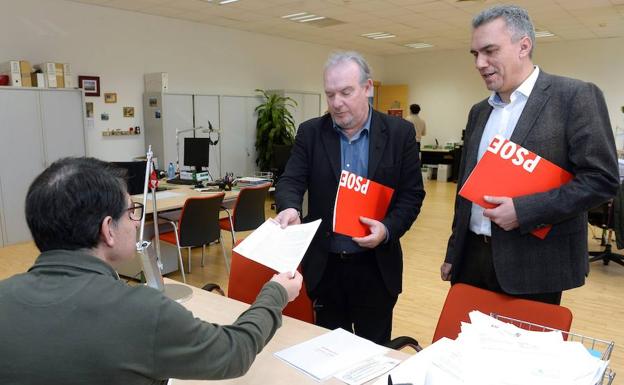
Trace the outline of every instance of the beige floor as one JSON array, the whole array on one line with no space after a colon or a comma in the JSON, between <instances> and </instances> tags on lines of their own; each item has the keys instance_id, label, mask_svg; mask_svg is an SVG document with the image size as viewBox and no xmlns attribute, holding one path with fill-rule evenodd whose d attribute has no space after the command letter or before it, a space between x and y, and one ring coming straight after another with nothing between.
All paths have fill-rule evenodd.
<instances>
[{"instance_id":1,"label":"beige floor","mask_svg":"<svg viewBox=\"0 0 624 385\"><path fill-rule=\"evenodd\" d=\"M404 278L404 290L395 309L394 326L394 335L410 335L417 338L424 347L430 343L449 284L440 281L438 269L444 254L450 230L454 196L456 185L451 183L439 183L431 181L426 184L427 196L421 214L411 229L402 239L405 263ZM572 331L592 337L614 340L617 344L612 357L611 367L624 377L624 267L612 263L608 266L593 262L590 274L585 286L564 293L562 305L569 307L574 315ZM193 252L193 272L187 276L189 283L199 287L211 281L227 287L227 279L221 249L217 244L208 248L206 267L200 268L201 248ZM37 253L33 245L29 243L0 248L0 279L25 270L31 265ZM231 244L229 234L223 233L227 250ZM598 250L599 242L590 239L590 248ZM174 272L169 278L180 279L180 275ZM186 264L186 254L182 255Z\"/></svg>"}]
</instances>

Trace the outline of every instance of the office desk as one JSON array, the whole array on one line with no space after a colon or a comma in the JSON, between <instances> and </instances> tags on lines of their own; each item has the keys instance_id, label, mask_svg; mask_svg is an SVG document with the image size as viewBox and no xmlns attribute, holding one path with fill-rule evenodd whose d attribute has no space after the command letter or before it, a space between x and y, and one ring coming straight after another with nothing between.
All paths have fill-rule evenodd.
<instances>
[{"instance_id":1,"label":"office desk","mask_svg":"<svg viewBox=\"0 0 624 385\"><path fill-rule=\"evenodd\" d=\"M275 352L325 333L327 329L288 317L284 316L282 325L273 338L257 357L246 375L235 379L216 381L184 380L173 380L173 385L229 384L262 385L293 385L320 384L315 380L274 356ZM192 312L197 317L209 322L221 324L230 324L250 305L193 287L193 296L181 304ZM396 351L392 351L391 355L396 358L405 359L409 355ZM333 378L322 383L334 385L345 384ZM178 282L165 278L166 283Z\"/></svg>"},{"instance_id":2,"label":"office desk","mask_svg":"<svg viewBox=\"0 0 624 385\"><path fill-rule=\"evenodd\" d=\"M459 165L461 158L462 148L461 146L453 149L431 148L421 148L421 164L424 165L429 164L433 165L444 164L448 164L452 166L451 181L456 181L459 171Z\"/></svg>"},{"instance_id":3,"label":"office desk","mask_svg":"<svg viewBox=\"0 0 624 385\"><path fill-rule=\"evenodd\" d=\"M190 187L177 187L175 188L162 191L156 193L157 204L157 208L159 212L178 209L182 208L187 198L192 197L203 197L217 194L220 192L199 192ZM239 191L233 190L231 191L225 191L224 204L226 207L234 203ZM147 214L151 214L153 212L153 208L151 200L151 194L148 194L148 198L145 209ZM133 201L142 203L143 199L143 194L131 195Z\"/></svg>"}]
</instances>

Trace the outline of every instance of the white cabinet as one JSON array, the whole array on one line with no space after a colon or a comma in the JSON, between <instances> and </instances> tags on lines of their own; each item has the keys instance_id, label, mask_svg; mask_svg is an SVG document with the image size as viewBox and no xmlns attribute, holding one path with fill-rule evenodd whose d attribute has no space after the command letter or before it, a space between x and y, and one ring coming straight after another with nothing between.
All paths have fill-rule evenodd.
<instances>
[{"instance_id":1,"label":"white cabinet","mask_svg":"<svg viewBox=\"0 0 624 385\"><path fill-rule=\"evenodd\" d=\"M303 91L285 90L271 90L270 92L275 93L281 96L288 97L294 100L297 104L295 108L291 110L296 130L302 122L317 117L321 116L321 95L317 93Z\"/></svg>"},{"instance_id":2,"label":"white cabinet","mask_svg":"<svg viewBox=\"0 0 624 385\"><path fill-rule=\"evenodd\" d=\"M145 93L144 98L144 114L145 140L146 150L148 145L152 145L153 154L158 158L159 167L166 170L169 163L176 164L179 155L179 164L181 168L184 164L184 137L208 137L207 133L190 130L199 127L208 128L208 120L216 129L219 125L219 97L214 95L169 94L153 93ZM210 164L209 169L212 176L216 178L221 176L221 163L219 142L210 148ZM189 130L178 135L179 146L176 143L176 130ZM212 134L212 138L216 139L216 135Z\"/></svg>"},{"instance_id":3,"label":"white cabinet","mask_svg":"<svg viewBox=\"0 0 624 385\"><path fill-rule=\"evenodd\" d=\"M0 246L30 240L31 236L26 223L24 212L25 197L29 186L36 176L46 167L54 161L64 156L85 156L85 141L82 91L67 89L54 90L50 89L41 90L29 88L0 88Z\"/></svg>"},{"instance_id":4,"label":"white cabinet","mask_svg":"<svg viewBox=\"0 0 624 385\"><path fill-rule=\"evenodd\" d=\"M255 109L263 100L259 96L215 95L144 93L144 120L146 149L151 143L154 154L158 159L160 168L165 170L169 162L175 163L179 153L180 166L183 166L184 137L194 136L192 131L181 133L178 138L180 144L176 145L176 129L183 130L200 127L207 128L209 120L215 129L220 127L221 133L217 145L210 148L210 172L213 178L220 178L227 172L232 172L236 175L252 175L257 168L255 147L257 115ZM297 107L292 112L297 127L301 122L320 115L320 94L310 92L276 90L272 91L293 98L297 103ZM216 135L195 131L195 136L200 137L210 136L213 140L218 139Z\"/></svg>"}]
</instances>

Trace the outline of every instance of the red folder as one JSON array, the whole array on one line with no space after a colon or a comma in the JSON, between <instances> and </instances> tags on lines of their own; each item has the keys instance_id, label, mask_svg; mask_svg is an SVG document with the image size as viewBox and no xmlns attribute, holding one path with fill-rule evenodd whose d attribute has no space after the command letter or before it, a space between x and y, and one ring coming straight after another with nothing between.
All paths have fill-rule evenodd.
<instances>
[{"instance_id":1,"label":"red folder","mask_svg":"<svg viewBox=\"0 0 624 385\"><path fill-rule=\"evenodd\" d=\"M493 208L497 205L484 202L483 195L515 197L547 191L557 188L570 181L574 176L560 167L515 143L508 140L499 135L496 135L459 192L459 195L485 208ZM551 225L532 231L532 234L539 238L544 239L552 226Z\"/></svg>"},{"instance_id":2,"label":"red folder","mask_svg":"<svg viewBox=\"0 0 624 385\"><path fill-rule=\"evenodd\" d=\"M394 189L347 171L342 170L334 207L333 228L334 232L353 237L362 237L370 234L369 227L360 222L359 217L361 216L381 221L385 216L393 194Z\"/></svg>"}]
</instances>

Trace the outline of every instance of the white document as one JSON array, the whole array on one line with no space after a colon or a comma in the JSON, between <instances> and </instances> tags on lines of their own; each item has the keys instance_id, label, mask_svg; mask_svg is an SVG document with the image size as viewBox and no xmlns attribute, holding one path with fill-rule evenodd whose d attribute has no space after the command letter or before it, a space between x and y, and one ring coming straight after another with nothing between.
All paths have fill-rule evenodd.
<instances>
[{"instance_id":1,"label":"white document","mask_svg":"<svg viewBox=\"0 0 624 385\"><path fill-rule=\"evenodd\" d=\"M233 250L241 255L264 265L280 273L287 272L294 272L299 265L321 222L320 219L309 223L297 225L291 225L283 229L280 226L274 219L269 219L247 237L236 247Z\"/></svg>"},{"instance_id":2,"label":"white document","mask_svg":"<svg viewBox=\"0 0 624 385\"><path fill-rule=\"evenodd\" d=\"M273 354L279 358L308 374L318 381L322 381L339 372L348 369L369 358L385 354L388 349L339 328L327 333Z\"/></svg>"},{"instance_id":3,"label":"white document","mask_svg":"<svg viewBox=\"0 0 624 385\"><path fill-rule=\"evenodd\" d=\"M367 359L358 363L352 367L338 373L334 375L335 378L350 385L360 385L375 378L376 378L389 371L400 363L402 361L385 355L381 355Z\"/></svg>"},{"instance_id":4,"label":"white document","mask_svg":"<svg viewBox=\"0 0 624 385\"><path fill-rule=\"evenodd\" d=\"M182 195L179 193L168 191L157 191L156 194L156 200L163 199L173 198ZM147 200L151 200L152 198L152 194L148 192L147 196Z\"/></svg>"}]
</instances>

